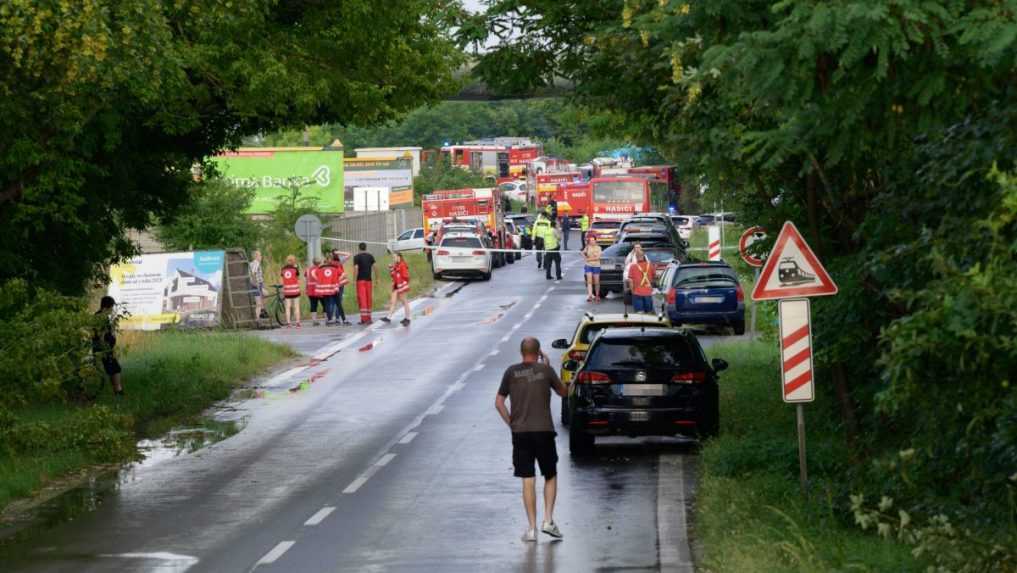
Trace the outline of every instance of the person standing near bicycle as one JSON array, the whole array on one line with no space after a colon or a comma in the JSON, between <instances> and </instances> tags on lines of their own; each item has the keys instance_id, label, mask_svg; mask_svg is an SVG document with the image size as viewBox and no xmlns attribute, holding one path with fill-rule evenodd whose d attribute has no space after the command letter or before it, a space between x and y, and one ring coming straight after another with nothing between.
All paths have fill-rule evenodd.
<instances>
[{"instance_id":1,"label":"person standing near bicycle","mask_svg":"<svg viewBox=\"0 0 1017 573\"><path fill-rule=\"evenodd\" d=\"M261 319L264 312L264 298L265 284L262 266L262 255L259 249L252 252L252 259L249 264L249 273L252 285L252 289L255 293L255 319Z\"/></svg>"},{"instance_id":2,"label":"person standing near bicycle","mask_svg":"<svg viewBox=\"0 0 1017 573\"><path fill-rule=\"evenodd\" d=\"M295 319L295 327L300 329L300 298L301 294L300 281L300 271L297 265L297 261L295 255L289 255L286 259L286 265L282 267L280 274L282 280L286 323L286 327L290 328L294 326L291 317Z\"/></svg>"},{"instance_id":3,"label":"person standing near bicycle","mask_svg":"<svg viewBox=\"0 0 1017 573\"><path fill-rule=\"evenodd\" d=\"M336 269L336 264L329 256L319 268L319 282L317 286L317 292L321 299L326 317L325 326L333 324L336 315L335 306L335 295L338 291L339 275L340 269Z\"/></svg>"}]
</instances>

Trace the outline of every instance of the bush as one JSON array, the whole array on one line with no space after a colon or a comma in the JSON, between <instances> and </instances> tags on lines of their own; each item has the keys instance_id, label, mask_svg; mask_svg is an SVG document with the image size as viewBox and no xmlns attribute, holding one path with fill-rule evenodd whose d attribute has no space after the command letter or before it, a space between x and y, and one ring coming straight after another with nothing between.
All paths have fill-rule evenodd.
<instances>
[{"instance_id":1,"label":"bush","mask_svg":"<svg viewBox=\"0 0 1017 573\"><path fill-rule=\"evenodd\" d=\"M93 364L90 342L91 332L101 318L95 316L86 309L81 299L63 296L48 290L31 288L25 281L15 279L0 285L0 397L0 406L12 407L33 402L55 400L60 401L77 397L84 387L92 387L103 381Z\"/></svg>"}]
</instances>

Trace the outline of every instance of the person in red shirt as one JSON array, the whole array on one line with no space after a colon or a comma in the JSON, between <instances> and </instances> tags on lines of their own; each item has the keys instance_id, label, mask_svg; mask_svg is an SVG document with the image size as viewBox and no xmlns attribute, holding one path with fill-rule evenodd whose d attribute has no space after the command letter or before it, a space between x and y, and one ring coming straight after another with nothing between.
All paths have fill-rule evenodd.
<instances>
[{"instance_id":1,"label":"person in red shirt","mask_svg":"<svg viewBox=\"0 0 1017 573\"><path fill-rule=\"evenodd\" d=\"M294 325L290 317L295 318L295 327L300 328L300 298L301 294L300 283L300 272L294 255L289 255L286 259L286 264L281 270L281 277L283 286L284 304L287 327L293 327Z\"/></svg>"},{"instance_id":2,"label":"person in red shirt","mask_svg":"<svg viewBox=\"0 0 1017 573\"><path fill-rule=\"evenodd\" d=\"M655 273L653 265L647 260L644 253L638 252L635 263L629 266L627 277L631 285L632 299L634 312L638 312L653 313L652 292Z\"/></svg>"},{"instance_id":3,"label":"person in red shirt","mask_svg":"<svg viewBox=\"0 0 1017 573\"><path fill-rule=\"evenodd\" d=\"M323 314L326 314L326 306L321 294L317 288L320 281L320 271L321 259L315 258L312 265L306 269L304 274L305 280L305 292L309 300L312 325L319 326L318 315L318 307L320 306Z\"/></svg>"},{"instance_id":4,"label":"person in red shirt","mask_svg":"<svg viewBox=\"0 0 1017 573\"><path fill-rule=\"evenodd\" d=\"M395 314L397 302L401 301L403 305L405 316L401 323L404 326L409 326L411 312L407 297L410 287L410 276L408 266L401 253L396 253L394 262L389 267L390 274L393 282L393 290L387 315L380 319L384 322L391 322L391 317Z\"/></svg>"}]
</instances>

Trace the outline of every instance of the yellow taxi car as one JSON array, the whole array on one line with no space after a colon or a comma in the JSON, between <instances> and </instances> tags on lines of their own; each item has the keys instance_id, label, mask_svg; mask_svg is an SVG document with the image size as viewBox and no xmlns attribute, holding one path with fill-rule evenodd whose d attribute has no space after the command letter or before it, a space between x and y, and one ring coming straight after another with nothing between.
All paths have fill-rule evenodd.
<instances>
[{"instance_id":1,"label":"yellow taxi car","mask_svg":"<svg viewBox=\"0 0 1017 573\"><path fill-rule=\"evenodd\" d=\"M634 313L606 313L594 314L586 311L579 322L570 340L564 338L555 340L551 343L552 348L566 350L562 356L562 366L559 376L568 389L573 375L572 371L566 370L563 365L570 360L582 362L594 338L605 329L614 327L651 326L671 325L669 319L663 315L640 314ZM563 425L568 425L568 415L567 398L562 398L561 420Z\"/></svg>"}]
</instances>

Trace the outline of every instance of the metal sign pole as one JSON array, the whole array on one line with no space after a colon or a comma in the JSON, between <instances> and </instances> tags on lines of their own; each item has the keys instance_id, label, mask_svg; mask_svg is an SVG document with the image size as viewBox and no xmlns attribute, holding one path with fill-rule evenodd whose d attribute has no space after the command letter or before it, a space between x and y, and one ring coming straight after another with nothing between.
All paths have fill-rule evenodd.
<instances>
[{"instance_id":1,"label":"metal sign pole","mask_svg":"<svg viewBox=\"0 0 1017 573\"><path fill-rule=\"evenodd\" d=\"M797 419L797 426L800 473L800 484L802 493L805 494L807 490L807 484L808 478L807 473L806 450L806 443L804 413L803 404L799 403L796 405Z\"/></svg>"},{"instance_id":2,"label":"metal sign pole","mask_svg":"<svg viewBox=\"0 0 1017 573\"><path fill-rule=\"evenodd\" d=\"M754 340L757 335L757 309L759 302L753 301L752 309L751 314L750 333L750 338ZM760 276L760 268L756 266L755 271L755 282L758 283Z\"/></svg>"}]
</instances>

